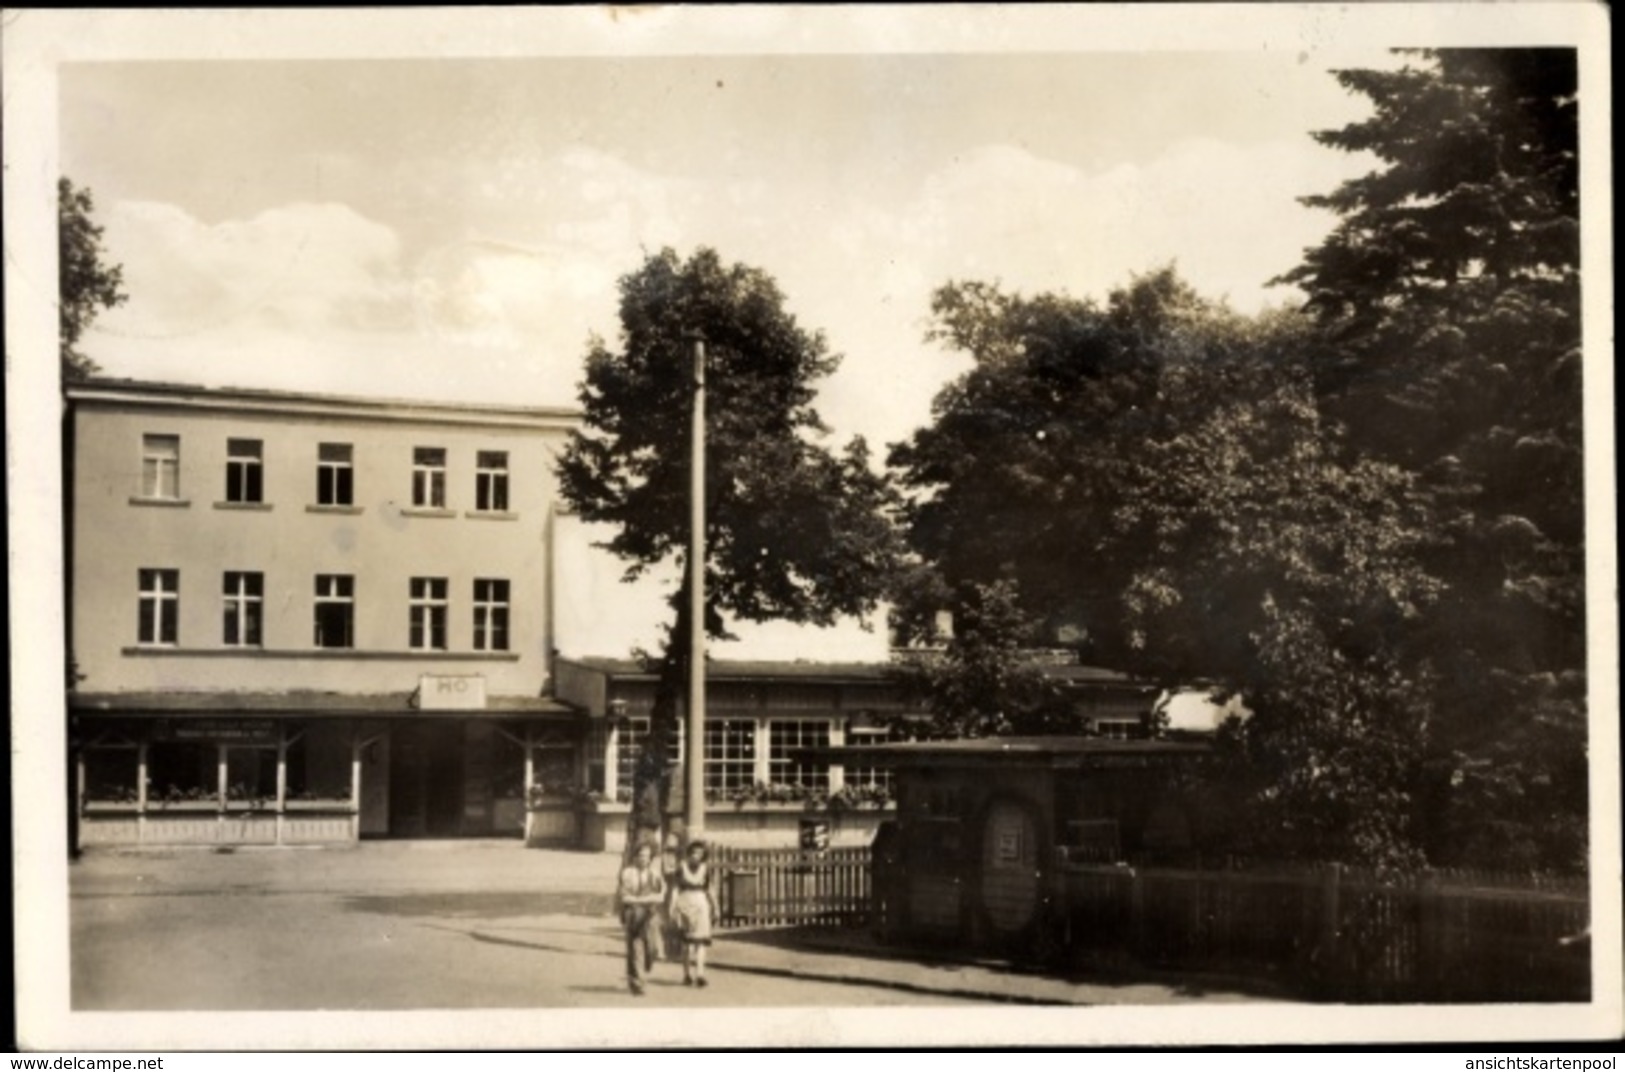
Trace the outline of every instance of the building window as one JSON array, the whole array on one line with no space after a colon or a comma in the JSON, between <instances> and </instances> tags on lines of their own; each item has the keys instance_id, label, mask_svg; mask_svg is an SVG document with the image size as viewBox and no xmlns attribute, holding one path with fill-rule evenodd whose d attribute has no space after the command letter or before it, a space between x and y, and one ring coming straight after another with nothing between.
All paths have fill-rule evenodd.
<instances>
[{"instance_id":1,"label":"building window","mask_svg":"<svg viewBox=\"0 0 1625 1072\"><path fill-rule=\"evenodd\" d=\"M225 501L235 503L259 503L263 501L262 471L262 440L229 439L227 445L226 491Z\"/></svg>"},{"instance_id":2,"label":"building window","mask_svg":"<svg viewBox=\"0 0 1625 1072\"><path fill-rule=\"evenodd\" d=\"M445 578L412 578L410 582L410 647L415 650L444 650L446 646L447 582Z\"/></svg>"},{"instance_id":3,"label":"building window","mask_svg":"<svg viewBox=\"0 0 1625 1072\"><path fill-rule=\"evenodd\" d=\"M353 504L353 469L352 448L351 444L321 443L318 447L317 482L317 504L331 506L349 506Z\"/></svg>"},{"instance_id":4,"label":"building window","mask_svg":"<svg viewBox=\"0 0 1625 1072\"><path fill-rule=\"evenodd\" d=\"M173 645L177 643L179 598L178 585L178 569L140 569L139 574L139 612L138 641L143 644Z\"/></svg>"},{"instance_id":5,"label":"building window","mask_svg":"<svg viewBox=\"0 0 1625 1072\"><path fill-rule=\"evenodd\" d=\"M315 598L314 642L316 647L345 649L354 647L353 627L354 621L354 577L349 575L318 575L316 579Z\"/></svg>"},{"instance_id":6,"label":"building window","mask_svg":"<svg viewBox=\"0 0 1625 1072\"><path fill-rule=\"evenodd\" d=\"M477 455L476 480L476 509L480 511L504 512L508 510L508 456L507 452L479 451Z\"/></svg>"},{"instance_id":7,"label":"building window","mask_svg":"<svg viewBox=\"0 0 1625 1072\"><path fill-rule=\"evenodd\" d=\"M223 583L223 641L225 645L256 647L262 644L261 629L263 597L263 574L255 572L225 572Z\"/></svg>"},{"instance_id":8,"label":"building window","mask_svg":"<svg viewBox=\"0 0 1625 1072\"><path fill-rule=\"evenodd\" d=\"M843 783L849 790L860 791L866 790L873 793L882 794L888 798L896 792L894 772L889 768L875 766L846 764L843 771Z\"/></svg>"},{"instance_id":9,"label":"building window","mask_svg":"<svg viewBox=\"0 0 1625 1072\"><path fill-rule=\"evenodd\" d=\"M420 448L414 448L413 463L413 503L414 507L441 509L445 507L446 471L446 451L442 448Z\"/></svg>"},{"instance_id":10,"label":"building window","mask_svg":"<svg viewBox=\"0 0 1625 1072\"><path fill-rule=\"evenodd\" d=\"M865 791L889 799L896 793L895 775L890 767L848 763L843 766L843 784L847 789L861 792ZM903 738L896 729L874 711L864 711L846 724L845 739L847 745L880 744Z\"/></svg>"},{"instance_id":11,"label":"building window","mask_svg":"<svg viewBox=\"0 0 1625 1072\"><path fill-rule=\"evenodd\" d=\"M724 719L707 722L705 728L705 788L708 793L725 794L755 785L756 725L753 719Z\"/></svg>"},{"instance_id":12,"label":"building window","mask_svg":"<svg viewBox=\"0 0 1625 1072\"><path fill-rule=\"evenodd\" d=\"M631 717L624 722L618 734L617 763L617 779L619 789L629 795L635 784L635 771L639 759L647 749L651 734L651 719L647 717ZM677 768L682 764L681 729L680 724L670 739L666 760L669 767ZM603 789L601 781L593 788Z\"/></svg>"},{"instance_id":13,"label":"building window","mask_svg":"<svg viewBox=\"0 0 1625 1072\"><path fill-rule=\"evenodd\" d=\"M87 747L83 752L84 788L84 799L86 803L134 805L138 800L139 753L135 745Z\"/></svg>"},{"instance_id":14,"label":"building window","mask_svg":"<svg viewBox=\"0 0 1625 1072\"><path fill-rule=\"evenodd\" d=\"M1108 718L1094 720L1093 724L1096 734L1103 738L1114 740L1130 740L1144 735L1141 731L1141 720L1137 718Z\"/></svg>"},{"instance_id":15,"label":"building window","mask_svg":"<svg viewBox=\"0 0 1625 1072\"><path fill-rule=\"evenodd\" d=\"M178 436L149 434L142 437L142 476L141 495L148 498L179 499L178 483L180 440Z\"/></svg>"},{"instance_id":16,"label":"building window","mask_svg":"<svg viewBox=\"0 0 1625 1072\"><path fill-rule=\"evenodd\" d=\"M830 742L830 724L828 720L775 719L769 722L769 780L772 785L799 786L811 789L827 790L829 785L829 770L827 762L813 763L798 761L790 755L797 749L812 747L827 747Z\"/></svg>"},{"instance_id":17,"label":"building window","mask_svg":"<svg viewBox=\"0 0 1625 1072\"><path fill-rule=\"evenodd\" d=\"M286 754L286 799L291 802L320 801L330 803L348 801L352 796L351 738L346 725L323 722L311 722L291 725Z\"/></svg>"},{"instance_id":18,"label":"building window","mask_svg":"<svg viewBox=\"0 0 1625 1072\"><path fill-rule=\"evenodd\" d=\"M257 808L276 803L278 798L277 777L277 753L274 748L262 746L234 746L225 748L226 766L226 797L229 805Z\"/></svg>"},{"instance_id":19,"label":"building window","mask_svg":"<svg viewBox=\"0 0 1625 1072\"><path fill-rule=\"evenodd\" d=\"M219 750L217 745L183 741L154 741L148 752L148 778L147 799L153 803L170 804L217 801L220 787Z\"/></svg>"},{"instance_id":20,"label":"building window","mask_svg":"<svg viewBox=\"0 0 1625 1072\"><path fill-rule=\"evenodd\" d=\"M475 579L473 583L474 625L473 649L477 651L507 651L509 647L508 631L509 619L509 584L508 580L488 579Z\"/></svg>"}]
</instances>

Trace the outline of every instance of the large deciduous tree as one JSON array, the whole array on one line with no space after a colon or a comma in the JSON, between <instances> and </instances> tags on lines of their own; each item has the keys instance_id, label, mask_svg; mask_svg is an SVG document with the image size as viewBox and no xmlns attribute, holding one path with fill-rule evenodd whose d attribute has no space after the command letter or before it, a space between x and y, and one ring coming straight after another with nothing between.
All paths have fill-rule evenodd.
<instances>
[{"instance_id":1,"label":"large deciduous tree","mask_svg":"<svg viewBox=\"0 0 1625 1072\"><path fill-rule=\"evenodd\" d=\"M104 262L102 243L103 227L94 222L94 201L89 190L77 187L64 176L58 182L59 334L61 373L64 382L85 378L97 370L96 364L78 349L79 341L98 313L121 304L127 297L122 288L122 268Z\"/></svg>"},{"instance_id":2,"label":"large deciduous tree","mask_svg":"<svg viewBox=\"0 0 1625 1072\"><path fill-rule=\"evenodd\" d=\"M816 383L838 365L822 336L798 325L773 279L759 269L725 263L711 250L702 248L685 261L670 249L658 253L620 281L620 346L592 340L580 393L585 426L573 436L558 466L563 497L586 521L607 523L616 530L604 546L628 563L627 578L636 578L661 563L685 563L688 548L693 337L703 337L706 353L706 622L690 622L687 576L672 598L674 616L661 657L650 743L639 757L634 779L633 838L661 828L672 775L667 760L678 729L678 701L687 672L690 629L703 628L713 637L725 636L728 619L829 624L841 616L866 614L878 604L900 548L893 520L894 492L872 465L861 437L834 451L823 443L829 434L814 406Z\"/></svg>"},{"instance_id":3,"label":"large deciduous tree","mask_svg":"<svg viewBox=\"0 0 1625 1072\"><path fill-rule=\"evenodd\" d=\"M1315 385L1320 407L1346 427L1349 449L1411 470L1431 502L1429 567L1445 584L1426 621L1439 678L1436 748L1429 757L1428 849L1441 862L1495 861L1507 865L1570 865L1583 859L1586 799L1584 549L1579 263L1578 114L1576 53L1571 49L1495 49L1422 52L1398 70L1338 72L1340 83L1373 103L1371 117L1315 136L1333 148L1374 153L1381 163L1373 173L1306 200L1340 215L1336 229L1283 278L1303 288L1318 331Z\"/></svg>"},{"instance_id":4,"label":"large deciduous tree","mask_svg":"<svg viewBox=\"0 0 1625 1072\"><path fill-rule=\"evenodd\" d=\"M971 586L1006 581L1017 587L1023 606L1048 628L1068 624L1086 630L1096 643L1110 643L1111 633L1104 628L1124 582L1123 564L1107 552L1114 489L1129 458L1122 449L1149 433L1157 387L1157 355L1140 342L1141 327L1129 310L1137 302L1155 306L1172 318L1192 310L1195 297L1168 271L1113 296L1107 308L1057 295L1019 296L979 281L948 284L934 295L931 337L974 358L975 366L943 389L934 403L933 423L892 448L889 461L917 494L910 518L910 542L940 572L947 587L973 599Z\"/></svg>"},{"instance_id":5,"label":"large deciduous tree","mask_svg":"<svg viewBox=\"0 0 1625 1072\"><path fill-rule=\"evenodd\" d=\"M977 365L938 396L934 424L893 450L892 459L919 497L912 514L914 544L968 605L1010 585L1027 613L1080 634L1087 654L1173 685L1204 679L1241 696L1253 714L1233 740L1238 790L1250 795L1255 847L1307 858L1400 864L1416 856L1410 821L1417 758L1424 752L1426 668L1408 657L1403 627L1432 596L1432 585L1415 563L1419 519L1409 479L1393 465L1340 461L1315 408L1305 372L1303 324L1289 315L1247 319L1198 297L1170 269L1151 274L1112 294L1104 306L1052 296L1024 299L978 283L944 288L937 300L938 335L970 353Z\"/></svg>"}]
</instances>

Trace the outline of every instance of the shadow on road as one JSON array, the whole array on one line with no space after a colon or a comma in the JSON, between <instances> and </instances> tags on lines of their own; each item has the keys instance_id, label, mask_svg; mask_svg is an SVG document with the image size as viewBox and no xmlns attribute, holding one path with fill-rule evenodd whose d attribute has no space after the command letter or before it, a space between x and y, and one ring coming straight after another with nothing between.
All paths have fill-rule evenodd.
<instances>
[{"instance_id":1,"label":"shadow on road","mask_svg":"<svg viewBox=\"0 0 1625 1072\"><path fill-rule=\"evenodd\" d=\"M970 971L988 978L1048 980L1055 983L1096 987L1106 992L1145 986L1160 986L1183 998L1242 995L1275 1000L1297 1000L1285 988L1268 980L1249 978L1207 978L1195 973L1170 971L1128 962L1041 966L986 956L962 949L925 946L917 943L888 944L866 930L796 927L725 930L726 940L789 955L801 952L905 963L927 978L946 978Z\"/></svg>"},{"instance_id":2,"label":"shadow on road","mask_svg":"<svg viewBox=\"0 0 1625 1072\"><path fill-rule=\"evenodd\" d=\"M630 997L628 988L624 983L620 985L613 985L572 986L565 988L572 992L586 994L615 994Z\"/></svg>"},{"instance_id":3,"label":"shadow on road","mask_svg":"<svg viewBox=\"0 0 1625 1072\"><path fill-rule=\"evenodd\" d=\"M542 942L501 937L478 932L467 932L455 931L479 943L527 950L576 955L590 955L619 956L619 951L585 950L577 946L554 945ZM452 928L437 928L452 931Z\"/></svg>"}]
</instances>

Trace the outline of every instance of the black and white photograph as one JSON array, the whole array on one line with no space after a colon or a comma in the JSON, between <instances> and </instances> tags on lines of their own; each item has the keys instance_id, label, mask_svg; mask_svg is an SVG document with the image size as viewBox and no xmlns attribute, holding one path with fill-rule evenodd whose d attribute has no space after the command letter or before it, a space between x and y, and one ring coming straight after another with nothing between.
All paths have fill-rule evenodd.
<instances>
[{"instance_id":1,"label":"black and white photograph","mask_svg":"<svg viewBox=\"0 0 1625 1072\"><path fill-rule=\"evenodd\" d=\"M1475 5L1106 5L7 11L5 49L7 411L17 1032L24 1051L1406 1044L1617 1038L1622 1031L1609 12L1589 3Z\"/></svg>"}]
</instances>

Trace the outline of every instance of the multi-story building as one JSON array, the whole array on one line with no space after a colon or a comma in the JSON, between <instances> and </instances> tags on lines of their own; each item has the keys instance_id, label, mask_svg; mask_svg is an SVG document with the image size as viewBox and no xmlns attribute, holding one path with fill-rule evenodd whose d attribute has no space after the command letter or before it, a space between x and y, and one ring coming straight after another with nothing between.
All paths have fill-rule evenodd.
<instances>
[{"instance_id":1,"label":"multi-story building","mask_svg":"<svg viewBox=\"0 0 1625 1072\"><path fill-rule=\"evenodd\" d=\"M74 808L80 844L295 843L394 837L525 835L531 843L614 845L625 819L630 767L646 730L652 678L630 659L642 615L624 602L628 591L574 520L560 514L552 463L578 416L562 409L431 404L93 379L70 388L69 605ZM884 673L884 633L868 633L867 664L818 662L835 650L829 635L806 636L812 660L722 661L712 673L706 775L723 827L745 839L793 835L796 814L808 799L885 784L885 773L803 768L789 758L793 748L862 736L878 712L901 704ZM582 577L602 574L606 583L582 588Z\"/></svg>"},{"instance_id":2,"label":"multi-story building","mask_svg":"<svg viewBox=\"0 0 1625 1072\"><path fill-rule=\"evenodd\" d=\"M525 786L545 756L577 753L581 729L576 713L551 697L548 529L556 496L552 460L576 418L560 409L425 404L93 380L70 388L70 655L77 680L70 692L82 842L242 841L291 842L366 836L478 835L522 829Z\"/></svg>"}]
</instances>

